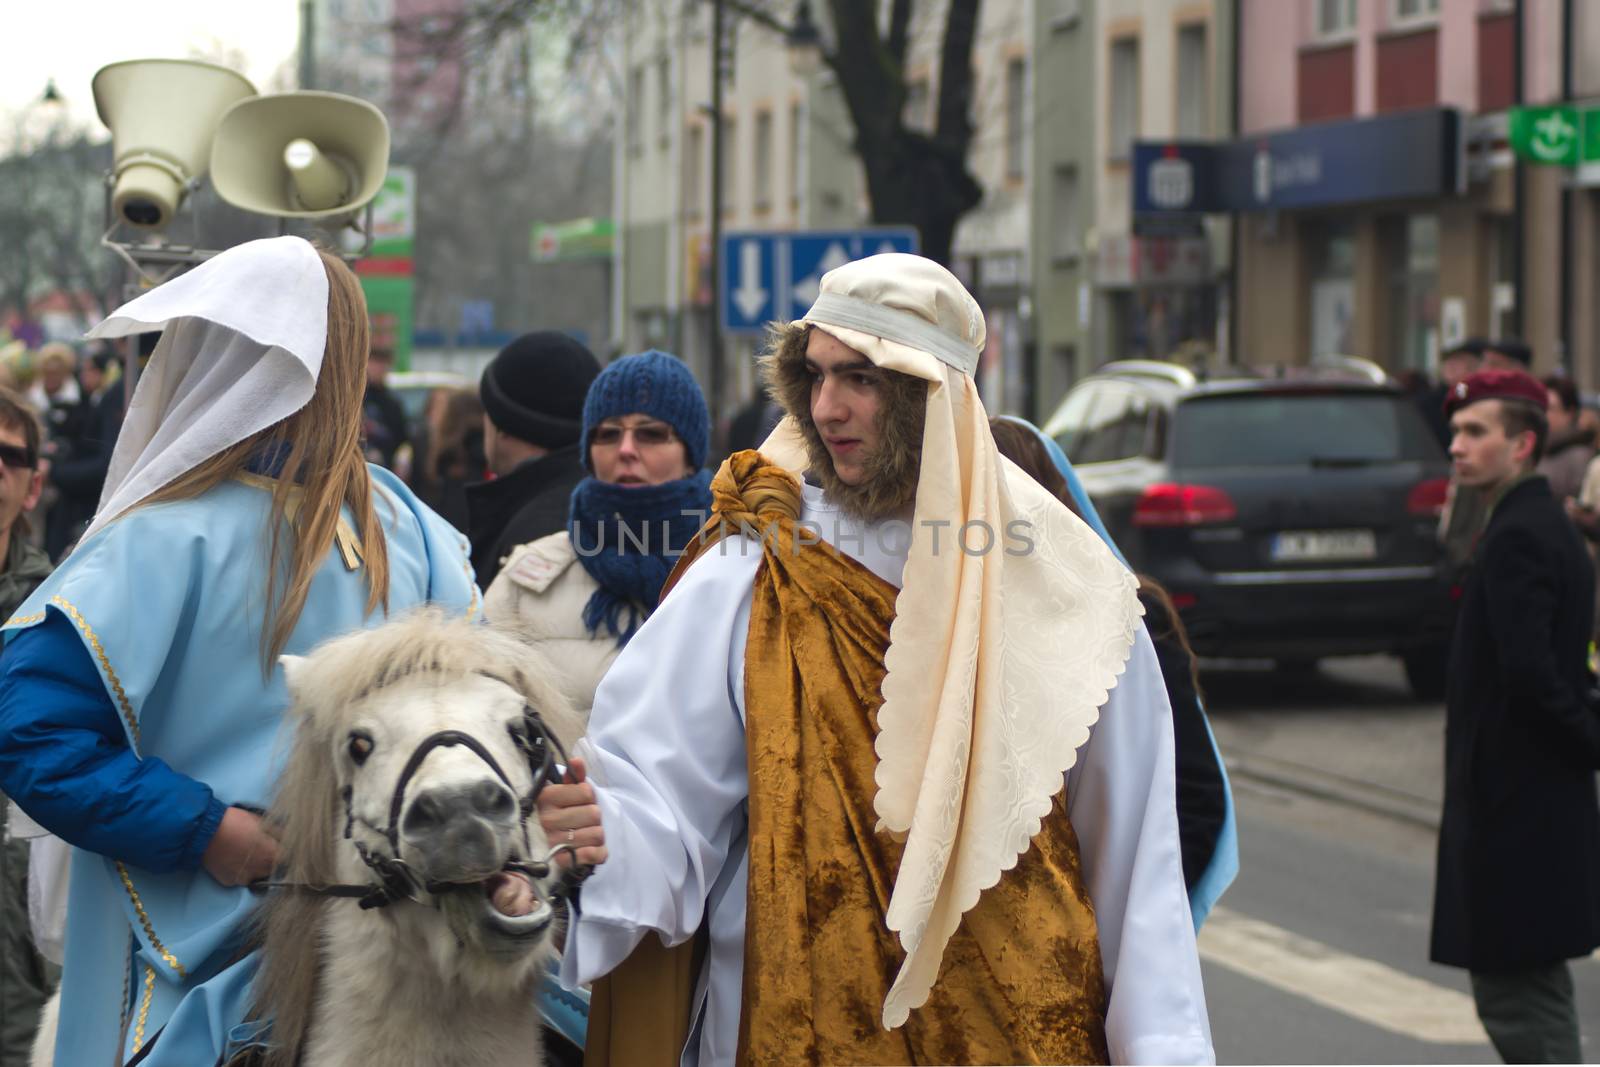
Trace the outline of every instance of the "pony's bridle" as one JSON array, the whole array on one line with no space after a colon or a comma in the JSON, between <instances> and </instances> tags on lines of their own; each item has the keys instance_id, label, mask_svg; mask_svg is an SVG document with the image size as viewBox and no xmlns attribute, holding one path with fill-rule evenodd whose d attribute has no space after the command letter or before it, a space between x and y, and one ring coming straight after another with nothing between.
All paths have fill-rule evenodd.
<instances>
[{"instance_id":1,"label":"pony's bridle","mask_svg":"<svg viewBox=\"0 0 1600 1067\"><path fill-rule=\"evenodd\" d=\"M344 839L351 840L362 860L377 878L376 883L315 885L278 882L255 883L255 888L289 888L325 896L357 898L362 909L380 908L402 900L428 904L433 896L466 883L429 882L400 857L399 829L407 787L433 749L462 746L484 761L514 795L516 787L490 751L478 739L462 731L447 728L429 735L412 751L396 783L390 802L387 825L380 828L354 813L352 785L340 790L345 809ZM577 847L568 842L550 848L542 858L534 860L528 825L544 785L561 782L567 759L566 751L535 709L525 703L520 719L506 728L533 773L531 791L518 800L520 830L527 860L509 862L501 871L520 873L538 881L547 878L556 855L567 851L573 862L551 896L577 910L577 887L590 871L576 863ZM358 822L382 836L389 846L389 856L373 850L354 837L354 828Z\"/></svg>"}]
</instances>

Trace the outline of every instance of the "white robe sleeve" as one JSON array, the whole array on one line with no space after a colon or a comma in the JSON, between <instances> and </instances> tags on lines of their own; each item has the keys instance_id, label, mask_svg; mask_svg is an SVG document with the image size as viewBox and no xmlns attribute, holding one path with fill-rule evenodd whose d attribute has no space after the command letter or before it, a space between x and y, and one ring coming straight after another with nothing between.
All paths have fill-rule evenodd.
<instances>
[{"instance_id":1,"label":"white robe sleeve","mask_svg":"<svg viewBox=\"0 0 1600 1067\"><path fill-rule=\"evenodd\" d=\"M573 986L604 976L624 960L647 931L656 931L668 946L689 939L702 924L708 894L728 861L730 847L744 824L744 803L748 794L745 739L742 717L743 649L759 549L735 537L706 552L624 648L597 689L586 737L575 750L588 760L610 856L582 886L581 916L568 931L561 969L562 983Z\"/></svg>"},{"instance_id":2,"label":"white robe sleeve","mask_svg":"<svg viewBox=\"0 0 1600 1067\"><path fill-rule=\"evenodd\" d=\"M1079 841L1083 870L1096 913L1106 980L1110 995L1106 1026L1112 1064L1207 1064L1215 1062L1193 925L1183 878L1175 801L1174 733L1170 708L1153 645L1141 626L1127 665L1068 776L1068 812Z\"/></svg>"}]
</instances>

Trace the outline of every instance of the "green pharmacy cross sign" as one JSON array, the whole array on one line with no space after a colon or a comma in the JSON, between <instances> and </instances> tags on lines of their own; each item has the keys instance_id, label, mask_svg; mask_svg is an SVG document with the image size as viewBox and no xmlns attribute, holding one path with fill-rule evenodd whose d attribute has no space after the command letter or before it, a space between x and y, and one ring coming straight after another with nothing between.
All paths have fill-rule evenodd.
<instances>
[{"instance_id":1,"label":"green pharmacy cross sign","mask_svg":"<svg viewBox=\"0 0 1600 1067\"><path fill-rule=\"evenodd\" d=\"M1513 152L1521 159L1535 164L1575 166L1585 162L1600 161L1600 108L1579 109L1565 104L1540 107L1518 107L1510 109L1508 139Z\"/></svg>"}]
</instances>

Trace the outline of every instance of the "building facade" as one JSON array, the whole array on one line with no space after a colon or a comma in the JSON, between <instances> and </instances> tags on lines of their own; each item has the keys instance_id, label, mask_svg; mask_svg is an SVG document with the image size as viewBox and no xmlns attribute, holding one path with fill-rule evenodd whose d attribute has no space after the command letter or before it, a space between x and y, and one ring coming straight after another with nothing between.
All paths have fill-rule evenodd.
<instances>
[{"instance_id":1,"label":"building facade","mask_svg":"<svg viewBox=\"0 0 1600 1067\"><path fill-rule=\"evenodd\" d=\"M1226 341L1230 227L1217 219L1181 234L1136 234L1131 226L1129 148L1140 137L1227 137L1233 129L1234 0L992 0L982 5L974 44L969 167L985 191L982 201L957 225L950 264L985 310L989 338L977 375L990 410L1045 417L1075 379L1110 359L1135 356L1207 359ZM626 85L619 104L617 212L620 242L614 326L630 348L654 343L678 352L707 380L709 326L714 303L708 266L710 42L708 5L649 0L631 7L620 39ZM871 214L842 96L828 71L802 78L790 71L782 39L768 28L733 16L725 96L723 226L728 229L851 228L867 224ZM929 0L914 5L905 68L907 126L932 130L948 4ZM745 396L756 338L735 335L724 340L731 404Z\"/></svg>"},{"instance_id":2,"label":"building facade","mask_svg":"<svg viewBox=\"0 0 1600 1067\"><path fill-rule=\"evenodd\" d=\"M1575 354L1594 348L1595 218L1592 196L1576 197L1566 243L1562 225L1563 169L1517 165L1506 147L1506 109L1517 102L1515 40L1523 38L1521 102L1534 105L1562 98L1562 0L1241 0L1241 133L1265 146L1296 144L1298 156L1270 149L1275 207L1241 212L1239 350L1245 363L1298 362L1332 353L1369 357L1393 372L1432 372L1440 350L1466 336L1521 335L1534 347L1538 371L1566 360L1561 298L1564 251L1578 297L1569 301ZM1434 120L1457 157L1420 183L1417 167L1434 163L1427 125ZM1596 33L1593 5L1577 4L1574 57L1582 71L1583 41ZM1577 359L1579 376L1592 382L1592 359ZM1301 195L1284 194L1298 182Z\"/></svg>"},{"instance_id":3,"label":"building facade","mask_svg":"<svg viewBox=\"0 0 1600 1067\"><path fill-rule=\"evenodd\" d=\"M659 347L683 357L705 387L710 383L711 316L715 313L710 240L712 125L709 119L713 62L710 5L672 0L644 0L627 8L619 44L623 86L616 125L614 202L618 237L613 275L613 332L626 352ZM725 23L721 225L724 230L786 230L857 225L864 216L864 197L842 98L828 76L794 71L781 35L752 21L728 13ZM719 410L726 412L756 393L754 360L760 335L724 334L724 395Z\"/></svg>"},{"instance_id":4,"label":"building facade","mask_svg":"<svg viewBox=\"0 0 1600 1067\"><path fill-rule=\"evenodd\" d=\"M1094 140L1097 175L1091 267L1093 293L1089 341L1097 358L1169 358L1188 364L1209 364L1226 345L1230 229L1221 219L1197 220L1189 227L1149 233L1132 226L1133 142L1153 140L1201 141L1229 136L1233 123L1231 88L1234 4L1218 0L1101 0L1096 4L1095 57L1097 128Z\"/></svg>"}]
</instances>

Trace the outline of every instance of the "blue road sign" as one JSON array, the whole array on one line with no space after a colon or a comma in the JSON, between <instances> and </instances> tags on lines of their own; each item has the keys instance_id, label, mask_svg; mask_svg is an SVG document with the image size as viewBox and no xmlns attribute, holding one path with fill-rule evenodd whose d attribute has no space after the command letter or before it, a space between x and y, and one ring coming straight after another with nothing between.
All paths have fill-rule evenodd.
<instances>
[{"instance_id":1,"label":"blue road sign","mask_svg":"<svg viewBox=\"0 0 1600 1067\"><path fill-rule=\"evenodd\" d=\"M918 252L918 235L912 228L872 228L855 230L803 231L736 231L723 234L721 290L718 303L725 333L759 333L773 320L789 321L803 316L816 298L822 274L849 261L884 252Z\"/></svg>"}]
</instances>

